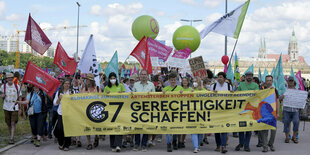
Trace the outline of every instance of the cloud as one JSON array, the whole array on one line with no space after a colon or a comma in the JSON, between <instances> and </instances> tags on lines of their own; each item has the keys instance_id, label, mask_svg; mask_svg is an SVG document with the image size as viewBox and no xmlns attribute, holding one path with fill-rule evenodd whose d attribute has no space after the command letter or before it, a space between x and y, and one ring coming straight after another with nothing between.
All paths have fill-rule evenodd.
<instances>
[{"instance_id":1,"label":"cloud","mask_svg":"<svg viewBox=\"0 0 310 155\"><path fill-rule=\"evenodd\" d=\"M118 3L109 4L108 6L104 8L104 13L107 15L112 15L121 14L128 15L132 15L140 11L143 7L143 5L142 4L138 2L139 3L134 3L127 5L122 5Z\"/></svg>"},{"instance_id":2,"label":"cloud","mask_svg":"<svg viewBox=\"0 0 310 155\"><path fill-rule=\"evenodd\" d=\"M19 22L23 20L25 18L20 14L14 14L14 13L6 17L6 20L12 22Z\"/></svg>"},{"instance_id":3,"label":"cloud","mask_svg":"<svg viewBox=\"0 0 310 155\"><path fill-rule=\"evenodd\" d=\"M6 12L6 3L4 1L0 1L0 19L1 19L5 18Z\"/></svg>"},{"instance_id":4,"label":"cloud","mask_svg":"<svg viewBox=\"0 0 310 155\"><path fill-rule=\"evenodd\" d=\"M93 5L90 10L90 14L97 16L101 15L102 13L102 9L100 5Z\"/></svg>"},{"instance_id":5,"label":"cloud","mask_svg":"<svg viewBox=\"0 0 310 155\"><path fill-rule=\"evenodd\" d=\"M215 8L219 6L222 2L223 1L215 0L205 0L204 2L204 6L208 7L209 8Z\"/></svg>"}]
</instances>

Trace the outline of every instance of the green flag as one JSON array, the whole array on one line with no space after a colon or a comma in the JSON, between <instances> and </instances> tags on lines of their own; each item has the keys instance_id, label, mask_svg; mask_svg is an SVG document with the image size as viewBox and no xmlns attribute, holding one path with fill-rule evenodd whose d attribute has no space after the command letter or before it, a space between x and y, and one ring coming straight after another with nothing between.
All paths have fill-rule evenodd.
<instances>
[{"instance_id":1,"label":"green flag","mask_svg":"<svg viewBox=\"0 0 310 155\"><path fill-rule=\"evenodd\" d=\"M294 81L297 83L295 87L296 89L300 89L299 88L298 82L293 70L293 67L291 65L291 75L290 76L294 77Z\"/></svg>"},{"instance_id":2,"label":"green flag","mask_svg":"<svg viewBox=\"0 0 310 155\"><path fill-rule=\"evenodd\" d=\"M238 61L237 52L235 54L235 68L234 66L235 71L234 76L235 76L234 78L239 84L240 80L240 76L239 65Z\"/></svg>"},{"instance_id":3,"label":"green flag","mask_svg":"<svg viewBox=\"0 0 310 155\"><path fill-rule=\"evenodd\" d=\"M258 76L260 83L262 80L262 76L260 66L259 68L259 72Z\"/></svg>"},{"instance_id":4,"label":"green flag","mask_svg":"<svg viewBox=\"0 0 310 155\"><path fill-rule=\"evenodd\" d=\"M276 67L275 69L274 76L275 74L274 79L275 88L278 90L279 96L280 96L284 94L286 90L285 84L285 80L283 71L282 58L282 52L281 54Z\"/></svg>"},{"instance_id":5,"label":"green flag","mask_svg":"<svg viewBox=\"0 0 310 155\"><path fill-rule=\"evenodd\" d=\"M254 65L253 64L244 72L243 76L244 75L248 72L250 71L251 72L254 74Z\"/></svg>"},{"instance_id":6,"label":"green flag","mask_svg":"<svg viewBox=\"0 0 310 155\"><path fill-rule=\"evenodd\" d=\"M265 67L264 73L262 79L263 82L265 82L265 79L268 74L269 76L269 74L266 68Z\"/></svg>"},{"instance_id":7,"label":"green flag","mask_svg":"<svg viewBox=\"0 0 310 155\"><path fill-rule=\"evenodd\" d=\"M234 73L232 68L231 63L229 63L227 71L227 77L226 75L227 79L230 79L233 84L234 80Z\"/></svg>"},{"instance_id":8,"label":"green flag","mask_svg":"<svg viewBox=\"0 0 310 155\"><path fill-rule=\"evenodd\" d=\"M110 61L110 62L107 67L105 71L106 78L107 77L109 77L109 75L112 71L113 72L117 75L117 80L119 81L118 66L118 55L116 50L113 56Z\"/></svg>"}]
</instances>

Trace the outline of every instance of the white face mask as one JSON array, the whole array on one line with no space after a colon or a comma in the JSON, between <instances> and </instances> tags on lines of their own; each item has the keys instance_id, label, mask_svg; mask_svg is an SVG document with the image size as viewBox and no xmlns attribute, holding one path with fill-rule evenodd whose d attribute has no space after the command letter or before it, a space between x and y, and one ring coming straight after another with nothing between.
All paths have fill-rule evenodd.
<instances>
[{"instance_id":1,"label":"white face mask","mask_svg":"<svg viewBox=\"0 0 310 155\"><path fill-rule=\"evenodd\" d=\"M109 81L113 84L117 83L116 82L116 79L112 79Z\"/></svg>"},{"instance_id":2,"label":"white face mask","mask_svg":"<svg viewBox=\"0 0 310 155\"><path fill-rule=\"evenodd\" d=\"M193 84L194 87L197 87L198 85L197 81L196 83L195 81Z\"/></svg>"}]
</instances>

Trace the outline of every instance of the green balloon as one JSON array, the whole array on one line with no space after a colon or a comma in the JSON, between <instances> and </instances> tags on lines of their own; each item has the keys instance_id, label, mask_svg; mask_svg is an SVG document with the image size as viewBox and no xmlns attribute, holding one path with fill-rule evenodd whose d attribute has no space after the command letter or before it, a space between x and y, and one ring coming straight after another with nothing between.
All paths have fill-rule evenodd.
<instances>
[{"instance_id":1,"label":"green balloon","mask_svg":"<svg viewBox=\"0 0 310 155\"><path fill-rule=\"evenodd\" d=\"M180 27L174 32L173 37L173 43L174 47L178 50L185 49L188 47L190 48L192 53L199 47L200 43L200 37L199 33L194 27L186 25L187 26L182 26Z\"/></svg>"},{"instance_id":2,"label":"green balloon","mask_svg":"<svg viewBox=\"0 0 310 155\"><path fill-rule=\"evenodd\" d=\"M155 39L157 36L159 32L159 27L158 23L154 17L146 15L142 15L135 19L135 20L132 25L132 33L135 38L139 41L143 38L143 36L149 37L153 39Z\"/></svg>"}]
</instances>

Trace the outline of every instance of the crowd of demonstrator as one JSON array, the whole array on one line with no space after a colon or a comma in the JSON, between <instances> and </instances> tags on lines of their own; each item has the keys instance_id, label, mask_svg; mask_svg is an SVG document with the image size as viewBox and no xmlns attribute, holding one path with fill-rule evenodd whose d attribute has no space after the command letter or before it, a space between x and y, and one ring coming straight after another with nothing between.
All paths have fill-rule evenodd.
<instances>
[{"instance_id":1,"label":"crowd of demonstrator","mask_svg":"<svg viewBox=\"0 0 310 155\"><path fill-rule=\"evenodd\" d=\"M247 72L242 78L240 83L232 82L226 78L225 72L219 72L216 76L208 69L208 77L202 79L198 77L193 78L188 74L182 77L176 69L171 69L166 75L149 75L146 70L142 70L137 74L130 75L130 78L121 78L119 83L115 73L111 72L107 78L104 73L100 73L100 86L96 86L93 74L84 74L76 73L72 76L57 77L61 83L53 96L49 96L39 88L30 84L25 83L21 83L22 77L18 72L14 73L1 73L1 84L0 95L3 100L3 108L5 116L5 121L8 127L10 135L9 144L15 144L14 137L16 125L19 116L24 118L29 119L32 133L32 142L37 147L48 138L52 139L54 135L59 145L59 150L69 151L70 146L82 147L81 137L64 137L62 118L61 99L64 94L87 93L99 92L106 93L137 92L162 92L164 93L173 91L182 93L188 91L237 91L267 89L273 88L273 77L270 75L266 76L265 82L259 81L258 77L254 77L252 72ZM131 148L136 151L140 150L145 152L149 148L162 140L162 135L156 135L137 134L135 135L110 135L110 146L113 152L120 152L122 148ZM298 143L299 109L287 107L283 107L282 113L284 126L283 132L285 133L285 143L293 142ZM268 130L263 130L253 132L258 135L258 142L257 147L262 147L262 152L275 151L274 144L276 130L270 130L270 137L268 140ZM166 134L167 152L184 148L186 135ZM244 151L250 152L250 141L253 131L233 133L233 137L239 137L239 144L235 147L235 151L245 150ZM206 130L206 134L191 134L193 153L200 152L200 148L204 143L209 144L207 137L211 135ZM228 133L215 133L216 146L215 151L227 153L226 145L228 144ZM105 139L105 135L98 135L94 136L87 136L86 149L90 150L99 145L99 139ZM293 77L288 77L286 83L287 89L295 89L296 83ZM279 107L281 102L285 96L280 96L276 95L277 105L276 112L278 117L280 112ZM290 125L292 121L293 127L293 132L291 136L290 132Z\"/></svg>"}]
</instances>

